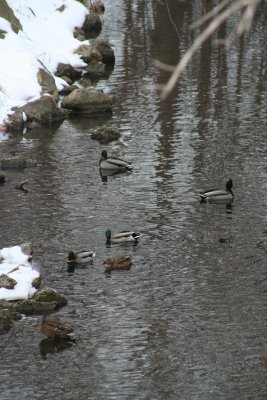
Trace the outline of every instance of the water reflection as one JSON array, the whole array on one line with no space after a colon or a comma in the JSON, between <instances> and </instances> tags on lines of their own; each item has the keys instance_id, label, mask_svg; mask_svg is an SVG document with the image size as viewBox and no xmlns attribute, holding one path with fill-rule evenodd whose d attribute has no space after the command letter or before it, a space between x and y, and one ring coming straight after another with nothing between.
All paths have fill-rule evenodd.
<instances>
[{"instance_id":1,"label":"water reflection","mask_svg":"<svg viewBox=\"0 0 267 400\"><path fill-rule=\"evenodd\" d=\"M55 339L48 338L41 340L39 344L39 349L41 357L46 360L47 358L47 354L51 354L60 353L67 349L71 348L76 342L76 340L75 339L67 338L59 338Z\"/></svg>"},{"instance_id":2,"label":"water reflection","mask_svg":"<svg viewBox=\"0 0 267 400\"><path fill-rule=\"evenodd\" d=\"M107 170L100 168L99 171L100 176L103 183L107 183L108 181L108 177L112 177L116 176L117 177L123 174L131 174L131 171L114 171L106 169Z\"/></svg>"}]
</instances>

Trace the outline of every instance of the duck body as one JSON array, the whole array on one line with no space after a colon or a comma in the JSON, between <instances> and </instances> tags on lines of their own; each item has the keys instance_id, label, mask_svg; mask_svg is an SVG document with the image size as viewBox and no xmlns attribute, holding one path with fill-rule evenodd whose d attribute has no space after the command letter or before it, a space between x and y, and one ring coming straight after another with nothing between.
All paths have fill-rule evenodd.
<instances>
[{"instance_id":1,"label":"duck body","mask_svg":"<svg viewBox=\"0 0 267 400\"><path fill-rule=\"evenodd\" d=\"M219 189L211 189L204 192L199 193L202 202L208 201L221 202L225 202L232 201L234 197L234 194L232 190L233 184L233 183L232 179L231 179L227 181L225 190Z\"/></svg>"},{"instance_id":2,"label":"duck body","mask_svg":"<svg viewBox=\"0 0 267 400\"><path fill-rule=\"evenodd\" d=\"M67 256L67 261L70 263L84 264L88 263L92 263L95 256L95 254L93 251L89 250L82 250L77 252L69 251L69 252Z\"/></svg>"},{"instance_id":3,"label":"duck body","mask_svg":"<svg viewBox=\"0 0 267 400\"><path fill-rule=\"evenodd\" d=\"M115 243L132 242L137 242L141 235L139 232L129 231L124 231L114 234L112 234L110 229L109 228L106 232L106 240L107 244Z\"/></svg>"},{"instance_id":4,"label":"duck body","mask_svg":"<svg viewBox=\"0 0 267 400\"><path fill-rule=\"evenodd\" d=\"M68 326L62 321L58 319L48 320L46 320L46 315L43 315L41 319L40 325L40 329L42 333L48 337L50 339L55 339L62 338L60 339L66 338L73 339L74 335L74 332L72 328Z\"/></svg>"},{"instance_id":5,"label":"duck body","mask_svg":"<svg viewBox=\"0 0 267 400\"><path fill-rule=\"evenodd\" d=\"M105 272L110 272L114 270L129 270L131 267L133 261L131 256L112 256L114 257L110 257L104 260L103 264L105 268Z\"/></svg>"},{"instance_id":6,"label":"duck body","mask_svg":"<svg viewBox=\"0 0 267 400\"><path fill-rule=\"evenodd\" d=\"M99 162L99 165L100 169L106 170L117 171L131 171L133 168L132 164L119 158L113 157L114 156L108 157L107 152L106 150L103 150L101 154L101 158Z\"/></svg>"}]
</instances>

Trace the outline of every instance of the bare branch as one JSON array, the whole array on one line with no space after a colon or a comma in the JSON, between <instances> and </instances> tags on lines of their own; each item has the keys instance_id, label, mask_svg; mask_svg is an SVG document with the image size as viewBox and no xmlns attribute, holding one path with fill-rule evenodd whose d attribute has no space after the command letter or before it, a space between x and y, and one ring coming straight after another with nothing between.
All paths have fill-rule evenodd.
<instances>
[{"instance_id":1,"label":"bare branch","mask_svg":"<svg viewBox=\"0 0 267 400\"><path fill-rule=\"evenodd\" d=\"M236 2L219 14L211 21L207 27L195 40L191 46L186 52L183 56L180 61L175 68L173 72L161 93L161 99L166 99L166 98L174 87L181 74L184 70L196 52L209 37L233 14L245 8L245 10L237 29L239 34L244 32L244 27L245 22L249 22L249 27L251 26L252 16L253 18L254 7L258 4L260 0L237 0Z\"/></svg>"},{"instance_id":2,"label":"bare branch","mask_svg":"<svg viewBox=\"0 0 267 400\"><path fill-rule=\"evenodd\" d=\"M200 18L196 21L189 25L189 29L191 30L195 29L199 27L203 24L209 20L214 17L226 7L227 3L229 3L229 0L222 0L218 5L213 8L202 17Z\"/></svg>"},{"instance_id":3,"label":"bare branch","mask_svg":"<svg viewBox=\"0 0 267 400\"><path fill-rule=\"evenodd\" d=\"M173 72L175 70L175 66L170 65L162 62L158 60L154 60L153 63L156 68L169 72Z\"/></svg>"}]
</instances>

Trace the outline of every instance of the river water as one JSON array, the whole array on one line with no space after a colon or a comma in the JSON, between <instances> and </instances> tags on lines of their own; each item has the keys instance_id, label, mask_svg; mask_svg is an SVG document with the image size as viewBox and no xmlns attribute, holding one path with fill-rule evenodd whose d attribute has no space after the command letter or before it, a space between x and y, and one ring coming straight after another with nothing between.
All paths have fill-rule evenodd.
<instances>
[{"instance_id":1,"label":"river water","mask_svg":"<svg viewBox=\"0 0 267 400\"><path fill-rule=\"evenodd\" d=\"M1 202L1 248L32 240L35 244L35 262L41 269L44 283L67 296L68 305L56 314L73 327L76 334L76 343L68 346L49 344L38 328L38 317L28 317L16 323L14 334L1 335L0 400L43 399L191 399L267 399L267 372L261 358L262 349L267 340L266 306L267 300L266 254L267 250L266 201L267 156L266 69L266 3L262 2L251 34L234 40L228 53L211 40L198 52L167 100L163 101L152 85L166 83L169 74L154 67L155 59L174 65L192 42L197 34L186 29L212 2L168 0L168 9L165 1L107 0L102 37L109 40L115 51L116 65L109 79L98 82L97 88L102 88L113 97L113 113L111 117L98 119L76 118L65 121L59 128L30 131L22 135L1 134L0 155L15 151L37 162L37 166L26 168L22 173L8 172L6 184L0 188ZM103 148L134 163L134 172L101 178L97 164ZM197 192L216 186L224 188L228 178L234 179L234 204L200 204ZM67 272L64 256L69 249L77 250L86 247L97 252L93 266L77 269L71 274ZM142 236L138 245L105 245L105 232L107 228L117 231L131 229L141 232ZM130 271L104 274L102 263L106 256L126 253L133 256L134 263ZM90 137L99 126L108 126L121 133L121 139L104 147ZM223 38L235 27L236 19L232 18L219 32L216 38ZM14 184L28 178L28 194L15 190Z\"/></svg>"}]
</instances>

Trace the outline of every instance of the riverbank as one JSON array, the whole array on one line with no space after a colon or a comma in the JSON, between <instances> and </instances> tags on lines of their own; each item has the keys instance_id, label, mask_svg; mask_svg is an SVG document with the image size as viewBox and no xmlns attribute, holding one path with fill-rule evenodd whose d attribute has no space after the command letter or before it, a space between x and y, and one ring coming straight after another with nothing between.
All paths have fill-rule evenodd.
<instances>
[{"instance_id":1,"label":"riverbank","mask_svg":"<svg viewBox=\"0 0 267 400\"><path fill-rule=\"evenodd\" d=\"M98 7L90 8L88 3L87 7L75 0L61 0L44 2L28 0L18 7L14 0L5 0L0 7L0 51L3 56L0 67L0 126L2 131L25 131L25 129L33 129L55 123L60 123L71 114L79 112L89 114L110 112L112 108L111 100L106 94L97 92L93 87L92 80L102 76L107 76L111 71L115 61L114 52L107 42L96 39L102 28L102 22L100 16L104 9L99 1ZM86 88L82 91L76 91L82 87L86 80ZM62 96L66 97L62 103Z\"/></svg>"}]
</instances>

